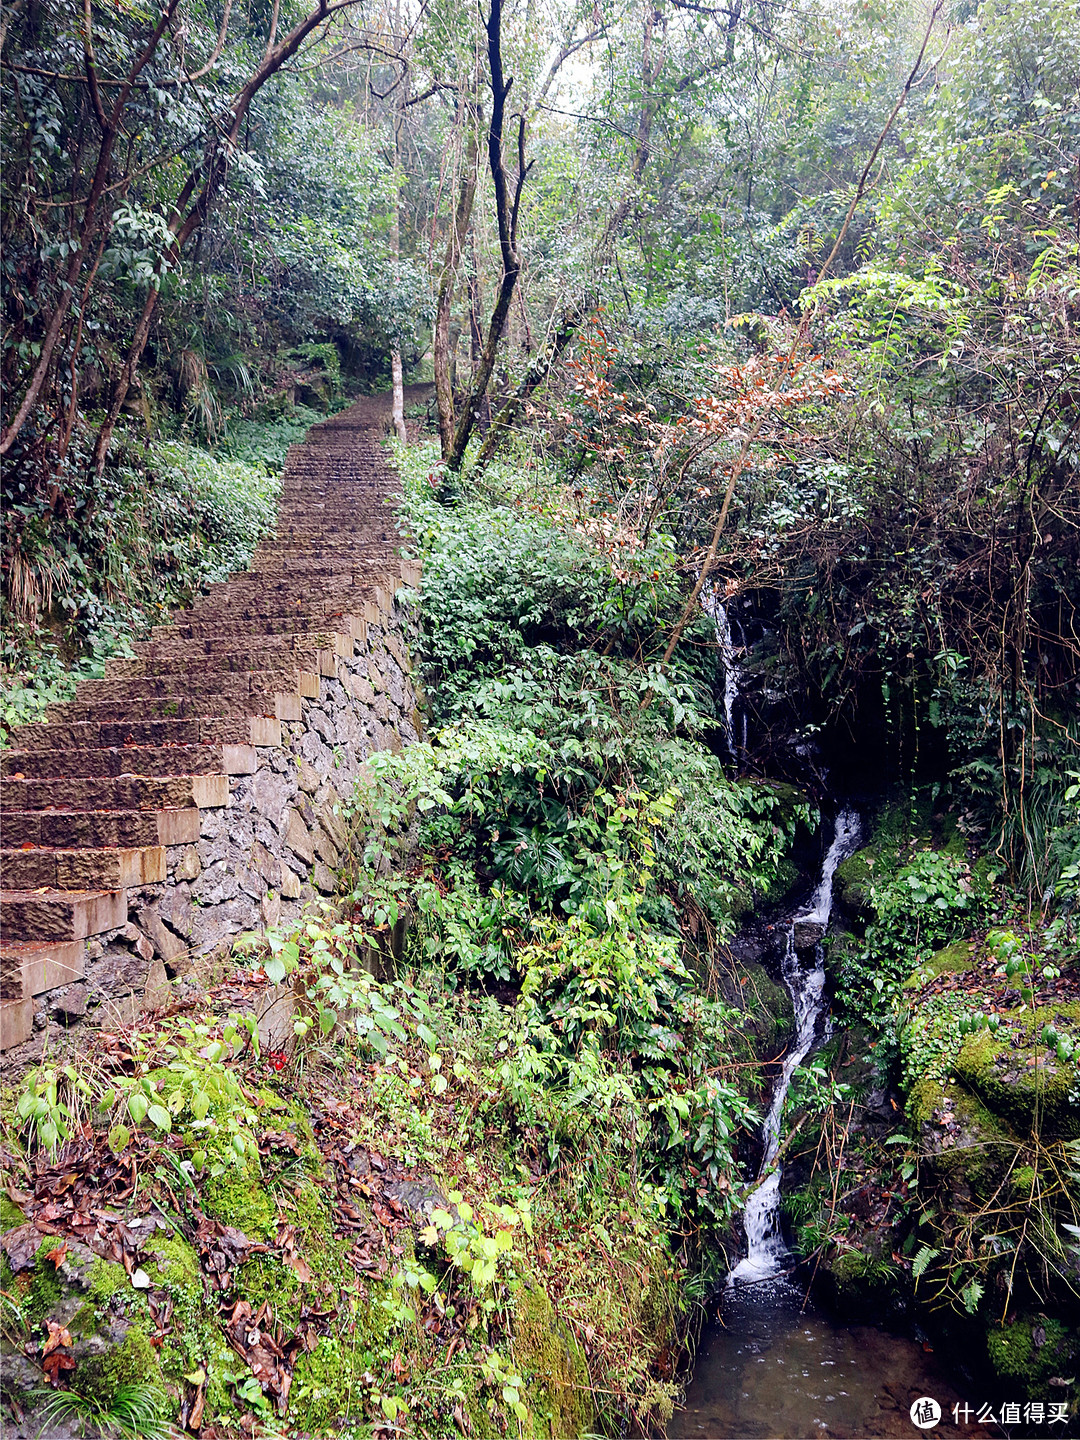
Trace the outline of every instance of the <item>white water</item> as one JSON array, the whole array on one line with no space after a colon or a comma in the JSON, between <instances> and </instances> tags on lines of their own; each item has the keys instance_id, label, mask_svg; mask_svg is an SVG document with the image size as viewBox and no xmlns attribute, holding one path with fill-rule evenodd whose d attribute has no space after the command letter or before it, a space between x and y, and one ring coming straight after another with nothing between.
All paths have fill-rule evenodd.
<instances>
[{"instance_id":1,"label":"white water","mask_svg":"<svg viewBox=\"0 0 1080 1440\"><path fill-rule=\"evenodd\" d=\"M795 949L794 928L799 921L826 927L831 912L833 879L838 865L858 847L859 821L855 812L844 808L837 817L833 839L823 862L821 875L809 909L793 917L788 927L785 953L782 962L782 977L794 1004L795 1032L763 1124L763 1154L756 1186L748 1198L743 1217L748 1255L729 1273L729 1285L767 1280L780 1274L788 1253L780 1229L779 1203L782 1166L777 1160L783 1109L792 1076L813 1045L822 1008L825 978L823 945L815 945L813 967L804 968Z\"/></svg>"},{"instance_id":2,"label":"white water","mask_svg":"<svg viewBox=\"0 0 1080 1440\"><path fill-rule=\"evenodd\" d=\"M737 656L737 649L726 605L710 582L706 582L701 593L701 604L714 623L724 671L724 697L725 731L729 752L734 759L739 760L746 747L746 712L741 715L741 735L736 737L736 706L739 698L741 669Z\"/></svg>"}]
</instances>

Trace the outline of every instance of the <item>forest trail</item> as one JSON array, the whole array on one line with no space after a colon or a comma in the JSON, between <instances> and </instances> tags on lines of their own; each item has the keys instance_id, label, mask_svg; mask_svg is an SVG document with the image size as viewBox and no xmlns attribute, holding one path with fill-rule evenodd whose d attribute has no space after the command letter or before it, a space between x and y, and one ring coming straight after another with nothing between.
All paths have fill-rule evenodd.
<instances>
[{"instance_id":1,"label":"forest trail","mask_svg":"<svg viewBox=\"0 0 1080 1440\"><path fill-rule=\"evenodd\" d=\"M3 890L0 899L0 1050L21 1043L32 1033L35 996L84 977L86 938L129 924L129 889L166 880L167 848L199 841L202 810L228 804L230 776L254 773L257 747L280 745L282 720L299 720L302 697L319 697L320 675L334 674L336 655L349 654L380 599L398 587L400 570L393 517L387 506L399 483L381 448L391 417L389 395L369 396L317 425L287 455L275 537L260 542L248 569L208 588L190 610L179 612L136 646L137 658L108 661L105 679L83 681L72 702L50 708L48 722L22 726L3 755Z\"/></svg>"}]
</instances>

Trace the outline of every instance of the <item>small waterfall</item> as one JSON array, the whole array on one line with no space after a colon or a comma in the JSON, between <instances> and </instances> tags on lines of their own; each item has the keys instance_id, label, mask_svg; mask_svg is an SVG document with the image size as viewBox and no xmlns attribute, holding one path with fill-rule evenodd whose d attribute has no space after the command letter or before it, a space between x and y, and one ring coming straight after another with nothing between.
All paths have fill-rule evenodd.
<instances>
[{"instance_id":1,"label":"small waterfall","mask_svg":"<svg viewBox=\"0 0 1080 1440\"><path fill-rule=\"evenodd\" d=\"M780 1274L787 1252L780 1229L780 1184L783 1167L777 1162L783 1109L792 1076L813 1045L823 1005L825 976L823 944L816 943L812 967L803 967L795 947L795 927L798 923L826 928L831 911L833 878L838 865L857 848L860 828L857 813L845 808L837 817L834 834L809 909L793 917L789 925L782 965L782 978L793 1000L796 1032L780 1073L763 1126L764 1149L756 1186L747 1200L743 1220L747 1241L747 1256L729 1274L728 1285L766 1280Z\"/></svg>"},{"instance_id":2,"label":"small waterfall","mask_svg":"<svg viewBox=\"0 0 1080 1440\"><path fill-rule=\"evenodd\" d=\"M701 593L701 604L715 626L724 672L724 695L725 733L729 752L737 763L745 752L747 740L747 719L744 707L739 704L741 667L737 658L737 648L727 607L714 585L706 581Z\"/></svg>"}]
</instances>

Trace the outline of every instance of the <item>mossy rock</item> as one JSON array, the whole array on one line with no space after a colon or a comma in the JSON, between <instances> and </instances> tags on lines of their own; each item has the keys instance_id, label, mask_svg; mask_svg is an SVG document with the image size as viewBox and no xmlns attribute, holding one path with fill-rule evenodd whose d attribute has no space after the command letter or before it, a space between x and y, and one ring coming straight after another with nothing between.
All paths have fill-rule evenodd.
<instances>
[{"instance_id":1,"label":"mossy rock","mask_svg":"<svg viewBox=\"0 0 1080 1440\"><path fill-rule=\"evenodd\" d=\"M55 1236L44 1236L37 1249L33 1269L29 1275L29 1283L20 1307L27 1319L40 1323L55 1314L66 1297L68 1288L56 1266L47 1256L60 1242L60 1238Z\"/></svg>"},{"instance_id":2,"label":"mossy rock","mask_svg":"<svg viewBox=\"0 0 1080 1440\"><path fill-rule=\"evenodd\" d=\"M132 1285L123 1265L97 1257L89 1270L88 1277L90 1298L98 1308L106 1308L116 1294L128 1294Z\"/></svg>"},{"instance_id":3,"label":"mossy rock","mask_svg":"<svg viewBox=\"0 0 1080 1440\"><path fill-rule=\"evenodd\" d=\"M174 1298L202 1297L203 1291L203 1280L198 1258L193 1246L179 1235L166 1235L158 1234L152 1239L151 1248L157 1259L148 1263L150 1276L154 1285L166 1288Z\"/></svg>"},{"instance_id":4,"label":"mossy rock","mask_svg":"<svg viewBox=\"0 0 1080 1440\"><path fill-rule=\"evenodd\" d=\"M762 894L762 901L767 905L778 905L785 900L800 883L803 877L799 868L787 855L780 859L774 877Z\"/></svg>"},{"instance_id":5,"label":"mossy rock","mask_svg":"<svg viewBox=\"0 0 1080 1440\"><path fill-rule=\"evenodd\" d=\"M976 948L974 942L966 940L960 940L935 952L910 976L904 982L904 989L920 989L939 975L962 973L970 968L974 957Z\"/></svg>"},{"instance_id":6,"label":"mossy rock","mask_svg":"<svg viewBox=\"0 0 1080 1440\"><path fill-rule=\"evenodd\" d=\"M1006 1123L952 1077L942 1080L927 1077L912 1088L907 1103L908 1116L921 1130L925 1169L948 1194L947 1203L964 1207L973 1202L989 1201L1014 1163L1023 1142Z\"/></svg>"},{"instance_id":7,"label":"mossy rock","mask_svg":"<svg viewBox=\"0 0 1080 1440\"><path fill-rule=\"evenodd\" d=\"M26 1223L26 1218L22 1211L9 1197L6 1193L0 1192L0 1234Z\"/></svg>"},{"instance_id":8,"label":"mossy rock","mask_svg":"<svg viewBox=\"0 0 1080 1440\"><path fill-rule=\"evenodd\" d=\"M516 1294L514 1315L515 1352L526 1383L526 1392L535 1435L557 1440L589 1433L593 1428L594 1414L586 1359L572 1332L558 1320L548 1294L537 1285L526 1285Z\"/></svg>"},{"instance_id":9,"label":"mossy rock","mask_svg":"<svg viewBox=\"0 0 1080 1440\"><path fill-rule=\"evenodd\" d=\"M736 930L751 918L755 909L755 898L752 889L746 886L732 886L727 897L725 908Z\"/></svg>"},{"instance_id":10,"label":"mossy rock","mask_svg":"<svg viewBox=\"0 0 1080 1440\"><path fill-rule=\"evenodd\" d=\"M1014 1048L1008 1038L1008 1032L983 1030L966 1038L953 1067L958 1078L996 1115L1003 1117L1018 1133L1030 1133L1036 1124L1043 1139L1080 1139L1080 1111L1075 1098L1080 1074L1076 1063L1061 1064L1054 1052L1033 1044ZM1036 1013L1034 1030L1037 1035L1045 1024L1062 1023L1062 1006Z\"/></svg>"},{"instance_id":11,"label":"mossy rock","mask_svg":"<svg viewBox=\"0 0 1080 1440\"><path fill-rule=\"evenodd\" d=\"M794 1011L791 996L785 988L772 979L760 962L744 962L740 967L740 994L746 1018L741 1044L736 1043L737 1037L733 1037L733 1052L738 1052L740 1058L754 1058L763 1053L772 1054L779 1043L788 1035L794 1024Z\"/></svg>"},{"instance_id":12,"label":"mossy rock","mask_svg":"<svg viewBox=\"0 0 1080 1440\"><path fill-rule=\"evenodd\" d=\"M1013 1322L988 1329L986 1337L987 1353L995 1372L1004 1379L1022 1387L1030 1398L1045 1399L1048 1392L1047 1383L1051 1377L1071 1374L1080 1355L1080 1343L1075 1329L1071 1329L1057 1319L1027 1315Z\"/></svg>"},{"instance_id":13,"label":"mossy rock","mask_svg":"<svg viewBox=\"0 0 1080 1440\"><path fill-rule=\"evenodd\" d=\"M881 872L880 854L875 846L867 846L856 851L837 867L833 880L834 895L847 911L861 920L868 921L874 917L870 896L870 887L876 872L879 876Z\"/></svg>"},{"instance_id":14,"label":"mossy rock","mask_svg":"<svg viewBox=\"0 0 1080 1440\"><path fill-rule=\"evenodd\" d=\"M895 1303L902 1272L883 1250L880 1236L867 1236L862 1243L837 1255L827 1267L835 1293L835 1302L842 1310L865 1314L883 1308L890 1308Z\"/></svg>"},{"instance_id":15,"label":"mossy rock","mask_svg":"<svg viewBox=\"0 0 1080 1440\"><path fill-rule=\"evenodd\" d=\"M353 1343L343 1348L337 1336L321 1337L314 1351L301 1353L297 1358L290 1397L289 1428L294 1433L318 1435L329 1434L339 1422L350 1420L354 1423L363 1416L365 1392L358 1383L360 1376L374 1359L359 1337L353 1337Z\"/></svg>"},{"instance_id":16,"label":"mossy rock","mask_svg":"<svg viewBox=\"0 0 1080 1440\"><path fill-rule=\"evenodd\" d=\"M201 1189L201 1198L205 1212L212 1217L241 1231L250 1241L272 1241L275 1235L277 1214L276 1207L264 1188L261 1174L256 1164L249 1162L242 1165L227 1165L222 1174L206 1180Z\"/></svg>"},{"instance_id":17,"label":"mossy rock","mask_svg":"<svg viewBox=\"0 0 1080 1440\"><path fill-rule=\"evenodd\" d=\"M132 1325L121 1342L100 1355L87 1357L79 1367L79 1388L107 1406L121 1387L137 1385L164 1390L164 1383L157 1351L151 1343L148 1333L139 1325Z\"/></svg>"}]
</instances>

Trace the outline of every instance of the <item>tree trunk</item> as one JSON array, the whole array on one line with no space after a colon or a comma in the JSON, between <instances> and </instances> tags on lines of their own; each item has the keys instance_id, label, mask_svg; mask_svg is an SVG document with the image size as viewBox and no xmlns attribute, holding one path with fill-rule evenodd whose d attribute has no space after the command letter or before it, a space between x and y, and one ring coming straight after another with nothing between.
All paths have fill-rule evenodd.
<instances>
[{"instance_id":1,"label":"tree trunk","mask_svg":"<svg viewBox=\"0 0 1080 1440\"><path fill-rule=\"evenodd\" d=\"M317 6L276 45L268 45L262 61L240 90L232 108L232 120L227 134L220 140L215 138L205 163L190 173L173 207L168 226L175 239L159 263L158 278L169 264L177 264L186 243L203 225L211 205L227 175L229 160L237 145L242 127L253 100L261 88L300 47L304 40L330 15L352 6L358 0L318 0ZM109 406L95 441L93 463L96 473L102 475L115 426L148 339L159 291L151 285L125 361L113 390ZM192 205L191 201L201 176L202 186ZM178 0L169 0L173 8Z\"/></svg>"},{"instance_id":2,"label":"tree trunk","mask_svg":"<svg viewBox=\"0 0 1080 1440\"><path fill-rule=\"evenodd\" d=\"M494 456L524 404L544 381L577 332L587 313L584 308L576 307L565 312L553 340L532 363L520 383L493 418L476 459L476 471L483 470Z\"/></svg>"},{"instance_id":3,"label":"tree trunk","mask_svg":"<svg viewBox=\"0 0 1080 1440\"><path fill-rule=\"evenodd\" d=\"M392 391L392 409L393 423L398 440L403 444L407 444L407 433L404 420L403 374L401 354L400 349L395 346L391 351Z\"/></svg>"},{"instance_id":4,"label":"tree trunk","mask_svg":"<svg viewBox=\"0 0 1080 1440\"><path fill-rule=\"evenodd\" d=\"M503 275L479 364L455 427L449 453L444 448L444 457L450 472L459 471L493 371L500 339L503 332L520 269L520 261L516 246L517 225L521 193L528 169L524 161L525 117L520 116L518 134L518 173L514 197L511 201L503 151L503 128L506 99L513 81L504 79L501 50L501 0L491 0L491 8L486 26L493 101L491 123L488 134L488 158L493 182Z\"/></svg>"},{"instance_id":5,"label":"tree trunk","mask_svg":"<svg viewBox=\"0 0 1080 1440\"><path fill-rule=\"evenodd\" d=\"M433 359L441 452L444 460L448 458L452 447L455 424L455 411L450 372L450 315L455 281L471 218L477 183L477 150L475 132L466 135L465 127L470 118L478 122L480 117L479 106L471 107L463 99L459 111L466 157L455 215L448 236L446 254L440 278L433 334Z\"/></svg>"},{"instance_id":6,"label":"tree trunk","mask_svg":"<svg viewBox=\"0 0 1080 1440\"><path fill-rule=\"evenodd\" d=\"M86 78L101 132L101 139L91 188L84 204L77 243L71 252L55 310L47 327L36 366L27 390L11 422L0 439L0 455L8 453L41 395L86 256L98 222L98 206L106 190L114 148L127 102L140 74L154 54L180 0L169 0L147 44L137 58L123 83L109 113L105 112L101 96L90 22L90 4L85 5L83 45Z\"/></svg>"},{"instance_id":7,"label":"tree trunk","mask_svg":"<svg viewBox=\"0 0 1080 1440\"><path fill-rule=\"evenodd\" d=\"M390 240L395 282L400 282L400 213L401 197L399 172L401 144L401 128L404 105L408 103L409 73L405 64L401 81L401 92L395 102L393 114L393 152L395 183ZM399 341L395 340L391 352L392 398L392 418L398 440L403 445L407 443L407 434L404 419L403 368ZM400 32L400 5L395 12L395 33Z\"/></svg>"}]
</instances>

